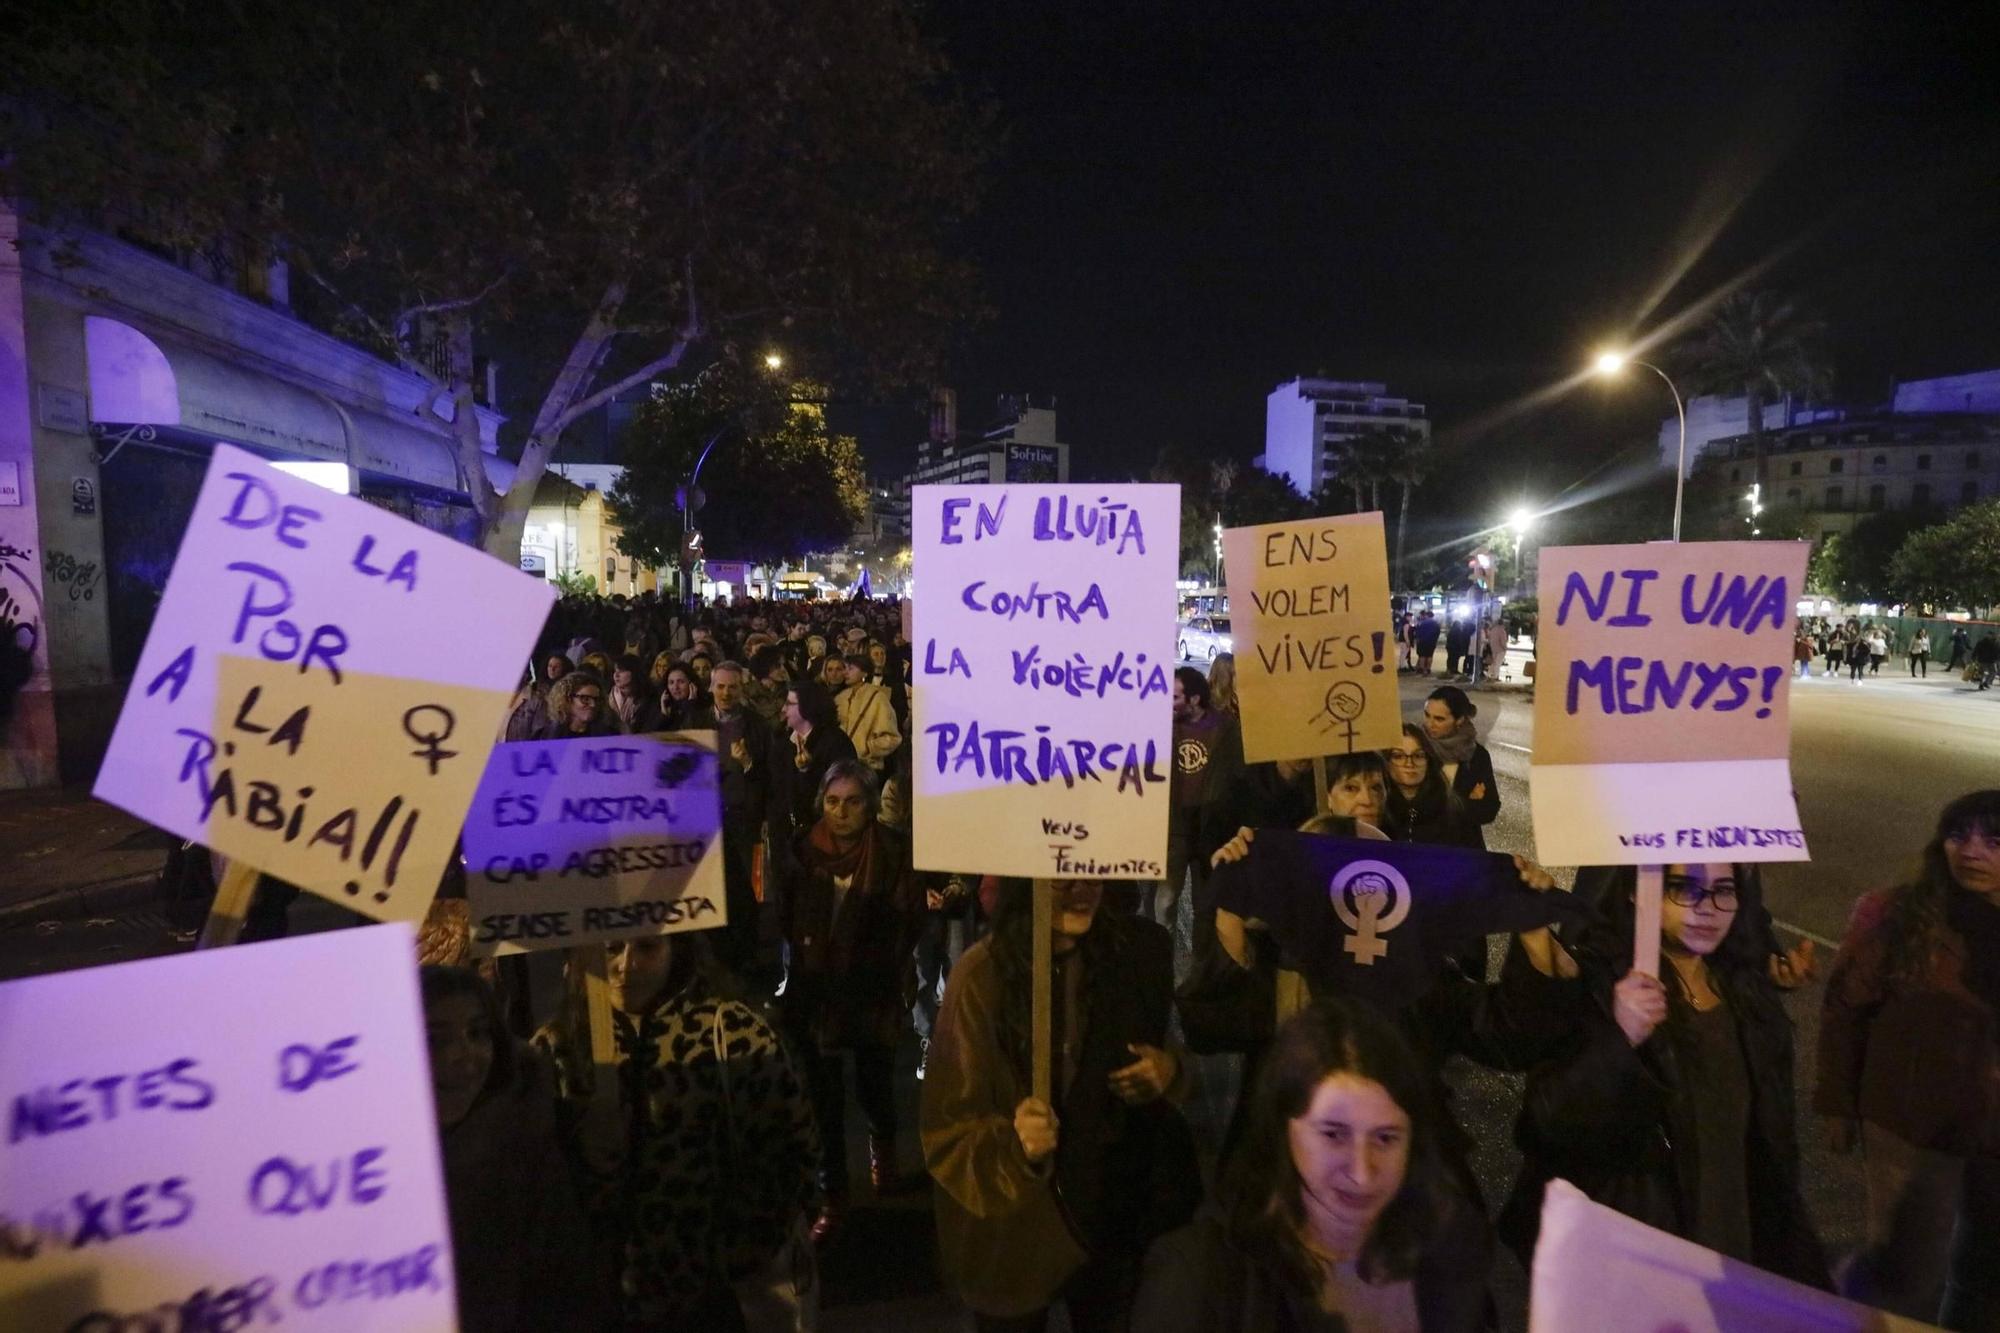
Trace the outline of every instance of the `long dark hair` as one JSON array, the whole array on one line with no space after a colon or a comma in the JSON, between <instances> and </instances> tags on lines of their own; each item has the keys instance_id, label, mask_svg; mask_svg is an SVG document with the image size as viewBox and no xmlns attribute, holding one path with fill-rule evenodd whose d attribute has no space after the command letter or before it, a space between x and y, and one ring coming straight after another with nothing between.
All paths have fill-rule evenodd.
<instances>
[{"instance_id":1,"label":"long dark hair","mask_svg":"<svg viewBox=\"0 0 2000 1333\"><path fill-rule=\"evenodd\" d=\"M480 1006L487 1022L492 1044L492 1061L486 1082L475 1101L482 1101L494 1091L511 1086L515 1078L516 1049L493 990L479 974L466 968L427 964L419 968L420 990L426 1008L443 1000L462 996L473 998Z\"/></svg>"},{"instance_id":2,"label":"long dark hair","mask_svg":"<svg viewBox=\"0 0 2000 1333\"><path fill-rule=\"evenodd\" d=\"M1736 863L1730 867L1736 884L1738 906L1728 932L1705 960L1714 986L1739 1013L1785 1021L1776 989L1768 974L1771 941L1762 926L1765 914L1760 868L1754 863ZM1605 993L1632 968L1636 913L1634 901L1637 879L1636 867L1587 867L1579 872L1575 893L1596 908L1596 915L1577 941L1577 960L1595 986ZM1677 968L1663 967L1662 975L1669 1001L1669 1024L1678 1027L1692 1009Z\"/></svg>"},{"instance_id":3,"label":"long dark hair","mask_svg":"<svg viewBox=\"0 0 2000 1333\"><path fill-rule=\"evenodd\" d=\"M1444 761L1435 743L1423 727L1407 721L1401 725L1403 735L1417 743L1426 760L1425 773L1415 798L1405 798L1395 780L1393 772L1388 775L1384 817L1388 833L1400 840L1411 838L1418 822L1451 817L1458 800L1444 776Z\"/></svg>"},{"instance_id":4,"label":"long dark hair","mask_svg":"<svg viewBox=\"0 0 2000 1333\"><path fill-rule=\"evenodd\" d=\"M1032 881L1012 878L1001 881L992 915L989 944L998 981L997 1034L1002 1053L1025 1087L1032 1069L1033 925ZM1075 946L1083 963L1088 1012L1104 1012L1107 988L1116 982L1116 971L1108 962L1125 947L1122 919L1101 902L1090 928ZM1101 885L1106 894L1124 886L1108 880Z\"/></svg>"},{"instance_id":5,"label":"long dark hair","mask_svg":"<svg viewBox=\"0 0 2000 1333\"><path fill-rule=\"evenodd\" d=\"M1398 1281L1413 1276L1422 1251L1453 1204L1438 1152L1439 1122L1424 1064L1389 1021L1361 1002L1324 998L1291 1018L1278 1031L1250 1090L1244 1132L1218 1183L1218 1198L1233 1245L1278 1274L1300 1294L1317 1293L1322 1284L1322 1267L1306 1248L1303 1185L1292 1159L1289 1122L1307 1113L1319 1084L1332 1075L1349 1074L1379 1083L1411 1120L1408 1166L1401 1189L1378 1217L1358 1258L1359 1272L1369 1282Z\"/></svg>"},{"instance_id":6,"label":"long dark hair","mask_svg":"<svg viewBox=\"0 0 2000 1333\"><path fill-rule=\"evenodd\" d=\"M1941 813L1934 833L1923 849L1914 874L1890 891L1883 923L1886 973L1901 980L1921 977L1938 944L1944 926L1949 892L1954 884L1943 843L1976 832L2000 837L2000 789L1986 789L1965 793L1948 804Z\"/></svg>"}]
</instances>

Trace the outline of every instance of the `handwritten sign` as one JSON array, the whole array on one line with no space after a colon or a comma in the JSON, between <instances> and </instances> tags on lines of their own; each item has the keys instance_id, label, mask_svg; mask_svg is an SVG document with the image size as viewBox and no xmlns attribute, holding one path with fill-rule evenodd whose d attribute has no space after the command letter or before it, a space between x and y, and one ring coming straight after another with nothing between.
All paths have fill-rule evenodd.
<instances>
[{"instance_id":1,"label":"handwritten sign","mask_svg":"<svg viewBox=\"0 0 2000 1333\"><path fill-rule=\"evenodd\" d=\"M1802 543L1736 542L1552 548L1541 556L1534 758L1531 787L1538 856L1548 864L1648 864L1696 861L1781 861L1810 859L1791 792L1788 711L1795 603L1803 582L1807 549Z\"/></svg>"},{"instance_id":2,"label":"handwritten sign","mask_svg":"<svg viewBox=\"0 0 2000 1333\"><path fill-rule=\"evenodd\" d=\"M926 593L913 614L915 785L914 857L917 868L1065 878L1159 878L1166 873L1179 494L1174 486L987 485L913 488L913 561Z\"/></svg>"},{"instance_id":3,"label":"handwritten sign","mask_svg":"<svg viewBox=\"0 0 2000 1333\"><path fill-rule=\"evenodd\" d=\"M473 949L481 954L510 953L726 925L726 906L719 846L721 824L715 735L701 733L513 743L495 746L464 826Z\"/></svg>"},{"instance_id":4,"label":"handwritten sign","mask_svg":"<svg viewBox=\"0 0 2000 1333\"><path fill-rule=\"evenodd\" d=\"M556 594L550 585L362 501L330 493L229 446L217 446L94 790L96 795L164 828L379 919L420 920L435 891L527 654Z\"/></svg>"},{"instance_id":5,"label":"handwritten sign","mask_svg":"<svg viewBox=\"0 0 2000 1333\"><path fill-rule=\"evenodd\" d=\"M304 1330L448 1330L457 1327L450 1241L410 927L395 924L0 983L0 1093L7 1133L0 1151L0 1328L70 1330L293 1328Z\"/></svg>"},{"instance_id":6,"label":"handwritten sign","mask_svg":"<svg viewBox=\"0 0 2000 1333\"><path fill-rule=\"evenodd\" d=\"M1223 535L1245 754L1249 762L1297 759L1391 747L1400 735L1401 720L1383 526L1379 512L1224 530Z\"/></svg>"},{"instance_id":7,"label":"handwritten sign","mask_svg":"<svg viewBox=\"0 0 2000 1333\"><path fill-rule=\"evenodd\" d=\"M1814 1330L1823 1333L1935 1333L1933 1326L1854 1303L1751 1266L1640 1222L1612 1208L1594 1202L1569 1182L1557 1179L1546 1187L1531 1280L1529 1333L1572 1333L1583 1328L1601 1333L1724 1333L1746 1329Z\"/></svg>"}]
</instances>

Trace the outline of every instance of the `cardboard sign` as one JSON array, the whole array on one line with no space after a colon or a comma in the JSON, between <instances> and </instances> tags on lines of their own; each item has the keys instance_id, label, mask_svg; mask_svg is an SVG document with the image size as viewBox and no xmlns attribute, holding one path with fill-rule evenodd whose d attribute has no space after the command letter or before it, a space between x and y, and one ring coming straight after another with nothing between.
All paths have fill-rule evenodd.
<instances>
[{"instance_id":1,"label":"cardboard sign","mask_svg":"<svg viewBox=\"0 0 2000 1333\"><path fill-rule=\"evenodd\" d=\"M1391 747L1402 732L1382 515L1367 513L1224 530L1223 538L1245 757L1250 762L1299 759Z\"/></svg>"},{"instance_id":2,"label":"cardboard sign","mask_svg":"<svg viewBox=\"0 0 2000 1333\"><path fill-rule=\"evenodd\" d=\"M1858 1304L1767 1272L1646 1225L1590 1199L1570 1183L1558 1179L1547 1186L1531 1281L1529 1333L1660 1333L1732 1333L1736 1330L1811 1330L1815 1333L1917 1333L1932 1326Z\"/></svg>"},{"instance_id":3,"label":"cardboard sign","mask_svg":"<svg viewBox=\"0 0 2000 1333\"><path fill-rule=\"evenodd\" d=\"M482 954L519 952L721 926L727 919L720 845L721 820L715 733L505 743L495 747L464 826L473 950Z\"/></svg>"},{"instance_id":4,"label":"cardboard sign","mask_svg":"<svg viewBox=\"0 0 2000 1333\"><path fill-rule=\"evenodd\" d=\"M1789 692L1796 599L1803 585L1807 547L1786 541L1551 548L1541 553L1534 756L1531 787L1538 858L1548 864L1646 864L1697 861L1782 861L1810 859L1793 800L1789 766Z\"/></svg>"},{"instance_id":5,"label":"cardboard sign","mask_svg":"<svg viewBox=\"0 0 2000 1333\"><path fill-rule=\"evenodd\" d=\"M167 830L379 919L420 920L434 894L528 653L556 595L551 585L359 500L329 493L232 447L217 445L93 793Z\"/></svg>"},{"instance_id":6,"label":"cardboard sign","mask_svg":"<svg viewBox=\"0 0 2000 1333\"><path fill-rule=\"evenodd\" d=\"M1157 879L1165 875L1171 759L1171 704L1179 530L1179 488L1161 485L1073 486L921 486L913 489L913 564L926 592L913 620L915 793L914 861L917 868L1051 878Z\"/></svg>"},{"instance_id":7,"label":"cardboard sign","mask_svg":"<svg viewBox=\"0 0 2000 1333\"><path fill-rule=\"evenodd\" d=\"M411 929L393 924L0 983L0 1088L9 1132L0 1152L0 1328L96 1330L152 1329L447 1330L457 1328L451 1246Z\"/></svg>"}]
</instances>

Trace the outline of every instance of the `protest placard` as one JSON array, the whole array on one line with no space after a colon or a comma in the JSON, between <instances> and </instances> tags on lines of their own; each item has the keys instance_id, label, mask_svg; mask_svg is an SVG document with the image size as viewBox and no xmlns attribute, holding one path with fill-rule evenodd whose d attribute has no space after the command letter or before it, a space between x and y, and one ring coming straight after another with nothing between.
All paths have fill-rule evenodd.
<instances>
[{"instance_id":1,"label":"protest placard","mask_svg":"<svg viewBox=\"0 0 2000 1333\"><path fill-rule=\"evenodd\" d=\"M217 445L94 789L95 795L175 833L378 919L420 920L432 898L525 661L556 594L549 584L367 503L328 492L232 447Z\"/></svg>"},{"instance_id":2,"label":"protest placard","mask_svg":"<svg viewBox=\"0 0 2000 1333\"><path fill-rule=\"evenodd\" d=\"M1803 586L1806 546L1790 542L1723 542L1554 548L1542 551L1536 653L1538 667L1531 791L1538 858L1548 864L1655 864L1694 861L1781 861L1809 859L1790 782L1788 708L1796 600Z\"/></svg>"},{"instance_id":3,"label":"protest placard","mask_svg":"<svg viewBox=\"0 0 2000 1333\"><path fill-rule=\"evenodd\" d=\"M452 1254L411 928L400 923L0 983L0 1088L9 1132L0 1153L0 1329L80 1330L265 1328L420 1331L456 1329Z\"/></svg>"},{"instance_id":4,"label":"protest placard","mask_svg":"<svg viewBox=\"0 0 2000 1333\"><path fill-rule=\"evenodd\" d=\"M913 488L914 571L926 591L913 616L916 867L1052 878L1160 878L1166 871L1179 496L1177 486L987 485Z\"/></svg>"},{"instance_id":5,"label":"protest placard","mask_svg":"<svg viewBox=\"0 0 2000 1333\"><path fill-rule=\"evenodd\" d=\"M1736 1333L1740 1330L1812 1330L1816 1333L1920 1333L1931 1326L1862 1305L1766 1272L1645 1224L1590 1199L1570 1183L1558 1179L1547 1186L1531 1277L1529 1333L1662 1333Z\"/></svg>"},{"instance_id":6,"label":"protest placard","mask_svg":"<svg viewBox=\"0 0 2000 1333\"><path fill-rule=\"evenodd\" d=\"M1401 716L1382 518L1377 512L1224 530L1223 540L1245 760L1252 762L1299 759L1393 746L1400 734Z\"/></svg>"},{"instance_id":7,"label":"protest placard","mask_svg":"<svg viewBox=\"0 0 2000 1333\"><path fill-rule=\"evenodd\" d=\"M484 955L563 947L726 925L715 733L702 732L509 743L495 747L464 825L473 950Z\"/></svg>"}]
</instances>

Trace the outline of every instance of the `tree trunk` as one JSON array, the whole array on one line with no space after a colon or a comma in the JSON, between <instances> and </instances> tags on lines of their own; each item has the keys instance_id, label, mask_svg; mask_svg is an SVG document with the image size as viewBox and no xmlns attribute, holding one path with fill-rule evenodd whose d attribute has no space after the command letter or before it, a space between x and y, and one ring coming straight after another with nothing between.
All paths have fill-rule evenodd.
<instances>
[{"instance_id":1,"label":"tree trunk","mask_svg":"<svg viewBox=\"0 0 2000 1333\"><path fill-rule=\"evenodd\" d=\"M1754 383L1746 386L1746 399L1749 431L1753 452L1753 479L1756 484L1758 501L1762 502L1766 493L1765 486L1765 466L1766 440L1763 424L1764 399L1761 385Z\"/></svg>"},{"instance_id":2,"label":"tree trunk","mask_svg":"<svg viewBox=\"0 0 2000 1333\"><path fill-rule=\"evenodd\" d=\"M451 424L455 457L460 479L471 499L478 523L480 548L518 565L519 555L518 534L511 554L502 554L487 539L501 519L501 498L487 474L475 397L472 322L470 311L460 310L444 316L450 390L454 410Z\"/></svg>"},{"instance_id":3,"label":"tree trunk","mask_svg":"<svg viewBox=\"0 0 2000 1333\"><path fill-rule=\"evenodd\" d=\"M528 510L567 420L569 409L583 397L616 329L617 318L627 294L624 282L611 283L569 352L563 367L544 396L509 491L495 502L491 518L481 513L481 549L510 564L517 564ZM481 463L478 483L491 490Z\"/></svg>"}]
</instances>

